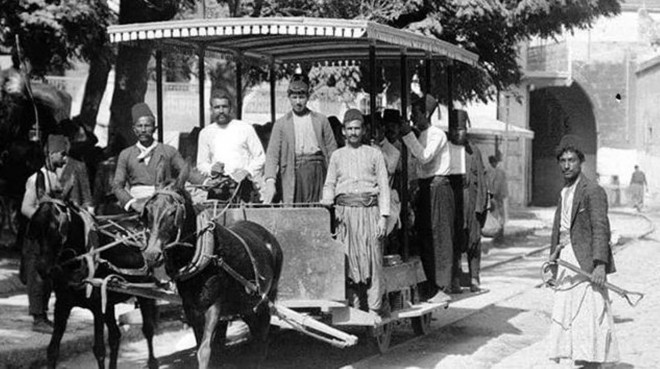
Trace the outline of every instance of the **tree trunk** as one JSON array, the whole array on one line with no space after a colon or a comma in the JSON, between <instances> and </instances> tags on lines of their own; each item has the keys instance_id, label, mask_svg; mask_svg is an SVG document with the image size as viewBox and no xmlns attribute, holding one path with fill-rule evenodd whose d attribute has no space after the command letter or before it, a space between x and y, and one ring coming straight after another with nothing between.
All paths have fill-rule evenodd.
<instances>
[{"instance_id":1,"label":"tree trunk","mask_svg":"<svg viewBox=\"0 0 660 369\"><path fill-rule=\"evenodd\" d=\"M142 43L142 47L129 46L120 44L116 64L115 88L111 104L108 143L111 154L116 154L126 147L134 143L136 139L132 129L131 109L134 104L144 101L148 79L147 68L153 48ZM171 20L178 10L178 0L153 0L148 2L129 0L120 1L119 23L124 24Z\"/></svg>"},{"instance_id":2,"label":"tree trunk","mask_svg":"<svg viewBox=\"0 0 660 369\"><path fill-rule=\"evenodd\" d=\"M92 133L95 127L100 105L107 85L108 76L112 66L111 55L99 55L91 60L82 103L79 117L82 124Z\"/></svg>"}]
</instances>

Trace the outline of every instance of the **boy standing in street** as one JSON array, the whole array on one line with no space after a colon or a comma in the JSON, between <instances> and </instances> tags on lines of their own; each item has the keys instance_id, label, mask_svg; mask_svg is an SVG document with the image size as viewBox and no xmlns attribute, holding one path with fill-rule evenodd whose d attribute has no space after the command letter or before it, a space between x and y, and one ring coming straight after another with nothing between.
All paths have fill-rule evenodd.
<instances>
[{"instance_id":1,"label":"boy standing in street","mask_svg":"<svg viewBox=\"0 0 660 369\"><path fill-rule=\"evenodd\" d=\"M608 204L605 190L587 178L581 171L585 158L579 138L573 135L566 135L562 139L556 153L559 166L564 179L564 183L555 216L551 239L550 260L560 259L580 267L584 271L591 274L591 279L560 266L553 271L556 287L549 342L550 358L558 363L560 359L572 360L583 368L601 368L602 364L619 361L618 346L614 330L614 321L607 289L603 285L607 278L607 274L615 272L615 268L610 243L610 226L608 218Z\"/></svg>"}]
</instances>

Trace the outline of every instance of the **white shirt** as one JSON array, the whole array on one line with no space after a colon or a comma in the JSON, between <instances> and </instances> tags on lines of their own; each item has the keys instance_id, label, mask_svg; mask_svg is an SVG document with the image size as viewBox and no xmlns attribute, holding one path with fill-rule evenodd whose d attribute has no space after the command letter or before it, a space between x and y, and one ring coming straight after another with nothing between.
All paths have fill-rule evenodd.
<instances>
[{"instance_id":1,"label":"white shirt","mask_svg":"<svg viewBox=\"0 0 660 369\"><path fill-rule=\"evenodd\" d=\"M295 155L312 154L321 151L314 132L310 113L300 116L294 113L292 115L294 127Z\"/></svg>"},{"instance_id":2,"label":"white shirt","mask_svg":"<svg viewBox=\"0 0 660 369\"><path fill-rule=\"evenodd\" d=\"M223 127L214 122L200 131L198 144L197 163L198 170L203 174L210 175L213 164L219 162L223 163L225 173L231 176L239 170L246 170L253 179L262 178L265 162L265 156L263 148L254 129L250 124L237 120L233 120Z\"/></svg>"},{"instance_id":3,"label":"white shirt","mask_svg":"<svg viewBox=\"0 0 660 369\"><path fill-rule=\"evenodd\" d=\"M21 207L22 214L28 218L31 218L37 210L39 205L39 200L37 196L36 183L37 173L35 173L29 177L26 182L25 191ZM57 168L55 172L48 170L43 166L40 170L44 175L45 189L45 193L52 197L54 191L61 191L62 189L60 178L63 168Z\"/></svg>"},{"instance_id":4,"label":"white shirt","mask_svg":"<svg viewBox=\"0 0 660 369\"><path fill-rule=\"evenodd\" d=\"M466 156L465 147L462 145L456 145L448 141L449 153L450 162L449 167L449 174L454 175L462 175L466 174Z\"/></svg>"},{"instance_id":5,"label":"white shirt","mask_svg":"<svg viewBox=\"0 0 660 369\"><path fill-rule=\"evenodd\" d=\"M449 167L450 162L448 141L445 133L439 128L434 126L430 126L422 132L417 140L412 132L403 137L403 141L410 150L411 154L417 159L417 171L419 179L428 178L438 175L446 176L450 174Z\"/></svg>"},{"instance_id":6,"label":"white shirt","mask_svg":"<svg viewBox=\"0 0 660 369\"><path fill-rule=\"evenodd\" d=\"M568 187L564 187L561 191L561 201L562 199L561 213L560 232L562 233L566 232L566 233L570 232L572 209L574 196L577 185L579 181L579 177L572 185Z\"/></svg>"}]
</instances>

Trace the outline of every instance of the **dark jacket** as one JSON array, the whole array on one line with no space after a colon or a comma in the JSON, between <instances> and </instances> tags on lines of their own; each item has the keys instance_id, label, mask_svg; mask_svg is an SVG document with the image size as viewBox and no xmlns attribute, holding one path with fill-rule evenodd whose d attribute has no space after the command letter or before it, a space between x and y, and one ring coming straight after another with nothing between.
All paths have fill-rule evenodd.
<instances>
[{"instance_id":1,"label":"dark jacket","mask_svg":"<svg viewBox=\"0 0 660 369\"><path fill-rule=\"evenodd\" d=\"M125 149L121 152L117 161L117 165L113 181L113 192L123 208L132 198L126 186L146 185L151 186L156 186L158 166L162 163L164 171L164 181L168 181L176 177L185 165L185 161L177 150L173 147L169 145L158 143L146 165L137 158L140 152L136 145L131 146ZM189 181L195 184L201 184L205 178L200 174L191 170Z\"/></svg>"},{"instance_id":2,"label":"dark jacket","mask_svg":"<svg viewBox=\"0 0 660 369\"><path fill-rule=\"evenodd\" d=\"M610 245L610 226L608 218L608 204L605 190L582 174L581 175L574 194L571 217L570 236L573 249L581 269L589 273L593 272L595 260L606 263L606 270L608 274L616 271ZM561 195L560 197L555 215L551 239L550 255L554 253L559 242L559 235L561 216Z\"/></svg>"},{"instance_id":3,"label":"dark jacket","mask_svg":"<svg viewBox=\"0 0 660 369\"><path fill-rule=\"evenodd\" d=\"M80 206L86 207L91 207L93 204L89 177L87 172L86 165L82 162L69 157L65 166L64 166L60 181L63 186L63 193L66 199Z\"/></svg>"},{"instance_id":4,"label":"dark jacket","mask_svg":"<svg viewBox=\"0 0 660 369\"><path fill-rule=\"evenodd\" d=\"M467 248L471 249L480 243L481 235L481 229L484 225L488 202L486 172L481 153L477 146L472 144L467 144L465 149L466 153L466 172L464 186L464 228L468 233L468 239Z\"/></svg>"},{"instance_id":5,"label":"dark jacket","mask_svg":"<svg viewBox=\"0 0 660 369\"><path fill-rule=\"evenodd\" d=\"M265 172L264 179L272 178L276 180L278 172L281 177L281 183L283 203L293 203L295 188L295 137L292 113L291 111L275 122L266 153ZM311 111L311 119L316 138L325 160L327 168L331 154L337 149L337 146L332 129L328 120L324 115Z\"/></svg>"}]
</instances>

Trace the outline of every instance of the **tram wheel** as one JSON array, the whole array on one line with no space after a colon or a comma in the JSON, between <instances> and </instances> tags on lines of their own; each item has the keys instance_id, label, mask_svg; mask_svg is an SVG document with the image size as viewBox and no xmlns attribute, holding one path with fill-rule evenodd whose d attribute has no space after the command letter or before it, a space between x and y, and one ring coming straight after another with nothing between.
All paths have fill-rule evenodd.
<instances>
[{"instance_id":1,"label":"tram wheel","mask_svg":"<svg viewBox=\"0 0 660 369\"><path fill-rule=\"evenodd\" d=\"M393 323L388 323L375 327L368 327L368 333L371 337L370 342L373 348L382 354L388 351L390 346L393 328Z\"/></svg>"},{"instance_id":2,"label":"tram wheel","mask_svg":"<svg viewBox=\"0 0 660 369\"><path fill-rule=\"evenodd\" d=\"M420 336L428 334L430 332L431 328L432 313L427 313L417 317L411 318L411 323L413 330L415 334Z\"/></svg>"}]
</instances>

